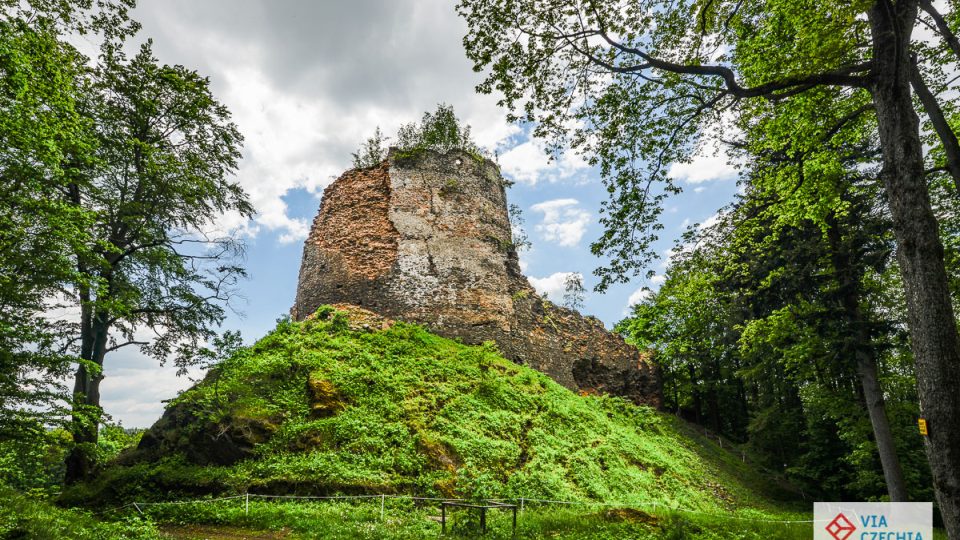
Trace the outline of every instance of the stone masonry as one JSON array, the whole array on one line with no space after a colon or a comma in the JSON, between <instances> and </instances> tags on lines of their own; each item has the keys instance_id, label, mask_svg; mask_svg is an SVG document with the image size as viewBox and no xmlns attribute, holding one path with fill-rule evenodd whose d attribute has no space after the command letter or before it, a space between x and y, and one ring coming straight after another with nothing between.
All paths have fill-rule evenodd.
<instances>
[{"instance_id":1,"label":"stone masonry","mask_svg":"<svg viewBox=\"0 0 960 540\"><path fill-rule=\"evenodd\" d=\"M390 318L421 324L437 334L475 344L494 340L505 357L543 372L572 390L619 395L641 404L661 405L659 373L646 357L620 337L607 331L599 320L553 304L539 297L520 271L509 224L504 182L495 163L456 150L443 154L427 151L408 154L391 149L388 159L377 168L347 171L325 190L321 206L305 245L295 304L290 312L297 321L305 318L323 304L353 304Z\"/></svg>"}]
</instances>

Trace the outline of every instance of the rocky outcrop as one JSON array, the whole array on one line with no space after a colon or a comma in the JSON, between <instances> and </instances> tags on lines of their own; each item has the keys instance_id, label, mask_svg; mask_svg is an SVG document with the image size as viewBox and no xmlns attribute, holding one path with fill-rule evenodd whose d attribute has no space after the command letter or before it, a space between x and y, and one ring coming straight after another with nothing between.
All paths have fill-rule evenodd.
<instances>
[{"instance_id":1,"label":"rocky outcrop","mask_svg":"<svg viewBox=\"0 0 960 540\"><path fill-rule=\"evenodd\" d=\"M570 389L624 396L636 402L659 407L661 396L658 372L639 351L605 329L600 321L541 299L521 273L509 223L504 182L495 163L479 159L465 152L392 152L378 168L348 171L326 189L320 209L305 245L295 304L291 311L294 319L302 320L323 304L354 304L387 317L421 324L438 334L472 344L493 340L507 359L538 369Z\"/></svg>"}]
</instances>

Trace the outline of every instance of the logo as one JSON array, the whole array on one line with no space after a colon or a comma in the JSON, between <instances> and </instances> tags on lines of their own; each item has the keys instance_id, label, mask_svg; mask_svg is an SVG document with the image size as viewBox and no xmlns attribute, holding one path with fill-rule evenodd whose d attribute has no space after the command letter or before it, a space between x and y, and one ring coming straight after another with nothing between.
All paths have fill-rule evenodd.
<instances>
[{"instance_id":1,"label":"logo","mask_svg":"<svg viewBox=\"0 0 960 540\"><path fill-rule=\"evenodd\" d=\"M842 513L840 513L827 525L826 530L835 540L847 540L853 533L856 529L855 525Z\"/></svg>"},{"instance_id":2,"label":"logo","mask_svg":"<svg viewBox=\"0 0 960 540\"><path fill-rule=\"evenodd\" d=\"M933 540L932 531L932 504L928 502L923 503L883 502L815 502L814 507L814 540Z\"/></svg>"}]
</instances>

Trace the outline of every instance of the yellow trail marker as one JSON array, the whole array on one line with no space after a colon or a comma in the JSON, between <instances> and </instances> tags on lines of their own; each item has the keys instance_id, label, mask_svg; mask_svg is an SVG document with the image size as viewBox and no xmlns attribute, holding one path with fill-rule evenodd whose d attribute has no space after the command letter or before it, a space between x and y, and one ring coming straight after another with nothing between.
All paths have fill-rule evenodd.
<instances>
[{"instance_id":1,"label":"yellow trail marker","mask_svg":"<svg viewBox=\"0 0 960 540\"><path fill-rule=\"evenodd\" d=\"M923 418L919 418L918 421L918 426L920 434L924 436L928 435L927 421Z\"/></svg>"}]
</instances>

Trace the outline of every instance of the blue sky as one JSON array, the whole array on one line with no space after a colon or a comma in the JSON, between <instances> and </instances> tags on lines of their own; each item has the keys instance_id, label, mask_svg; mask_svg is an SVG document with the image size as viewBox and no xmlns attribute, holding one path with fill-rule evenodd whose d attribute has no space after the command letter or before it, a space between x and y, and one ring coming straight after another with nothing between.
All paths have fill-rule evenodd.
<instances>
[{"instance_id":1,"label":"blue sky","mask_svg":"<svg viewBox=\"0 0 960 540\"><path fill-rule=\"evenodd\" d=\"M522 267L534 286L559 301L564 272L581 272L589 290L596 283L591 273L601 262L589 252L589 244L601 234L597 211L607 194L596 173L574 154L550 163L540 142L528 138L525 130L507 123L493 96L476 95L472 88L480 79L462 52L461 39L465 29L451 2L368 0L345 2L142 0L134 14L143 24L142 38L154 38L154 50L161 62L182 64L210 77L215 94L230 108L245 138L244 157L237 175L259 212L252 222L226 215L218 227L243 231L247 244L246 265L251 278L242 284L242 299L223 327L240 331L248 343L265 334L293 303L304 238L319 205L323 188L350 165L350 153L378 126L391 135L400 124L416 120L439 102L451 103L462 120L470 124L479 143L498 152L503 174L517 183L508 191L508 201L521 206L532 248L521 255ZM162 400L170 399L202 373L194 371L184 378L131 350L122 349L106 359L103 399L106 412L129 427L150 426L162 412ZM668 200L661 218L665 226L656 250L664 254L689 224L707 222L737 191L735 171L721 157L706 153L687 164L674 164L670 170L685 192ZM588 293L583 311L611 326L625 315L629 302L643 296L642 287L656 288L660 281L638 278L629 284L613 286L606 294ZM664 260L652 269L662 273Z\"/></svg>"}]
</instances>

